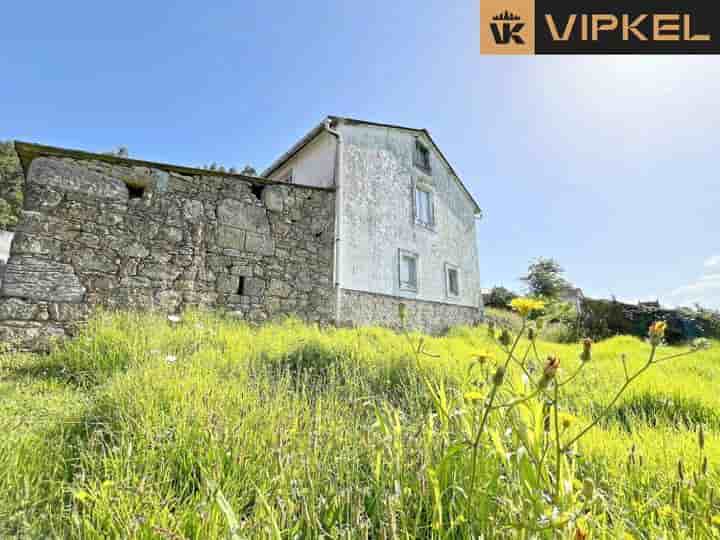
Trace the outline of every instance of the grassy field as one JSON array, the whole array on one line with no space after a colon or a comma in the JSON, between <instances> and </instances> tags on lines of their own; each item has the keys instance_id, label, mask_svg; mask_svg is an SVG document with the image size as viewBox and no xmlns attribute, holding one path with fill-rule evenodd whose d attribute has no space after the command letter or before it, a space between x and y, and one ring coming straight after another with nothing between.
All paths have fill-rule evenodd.
<instances>
[{"instance_id":1,"label":"grassy field","mask_svg":"<svg viewBox=\"0 0 720 540\"><path fill-rule=\"evenodd\" d=\"M191 312L175 325L161 316L124 314L98 316L83 335L47 356L5 354L0 359L0 537L147 538L601 538L720 538L720 348L652 366L605 412L625 378L621 354L626 353L628 370L643 366L651 346L637 339L620 337L594 345L592 361L558 395L559 419L549 418L544 394L516 406L491 411L473 468L472 442L479 423L478 403L486 401L503 356L484 328L458 328L442 339L398 334L380 329L322 330L293 321L255 328L216 316ZM538 477L528 465L534 447L554 463L552 440L571 439L600 414L604 418L560 460ZM538 357L557 354L561 361L560 377L576 372L582 346L537 342ZM507 371L498 394L508 404L527 394L527 380L518 365ZM662 347L657 353L665 357L685 350ZM481 365L476 359L490 349L495 356ZM523 338L516 346L522 354L532 346ZM530 378L543 368L527 361Z\"/></svg>"}]
</instances>

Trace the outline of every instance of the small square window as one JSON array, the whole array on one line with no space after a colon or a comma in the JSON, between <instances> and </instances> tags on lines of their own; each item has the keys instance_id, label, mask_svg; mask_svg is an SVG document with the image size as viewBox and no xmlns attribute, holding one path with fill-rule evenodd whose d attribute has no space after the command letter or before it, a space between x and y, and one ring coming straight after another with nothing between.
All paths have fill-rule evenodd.
<instances>
[{"instance_id":1,"label":"small square window","mask_svg":"<svg viewBox=\"0 0 720 540\"><path fill-rule=\"evenodd\" d=\"M434 213L432 192L428 189L416 184L415 189L415 219L416 223L427 227L432 227L434 224Z\"/></svg>"},{"instance_id":2,"label":"small square window","mask_svg":"<svg viewBox=\"0 0 720 540\"><path fill-rule=\"evenodd\" d=\"M446 264L445 271L446 269L446 285L447 295L450 297L458 297L460 294L459 271L458 268L452 265Z\"/></svg>"},{"instance_id":3,"label":"small square window","mask_svg":"<svg viewBox=\"0 0 720 540\"><path fill-rule=\"evenodd\" d=\"M417 167L429 173L431 169L430 164L430 153L428 148L418 139L416 139L415 143L414 162Z\"/></svg>"},{"instance_id":4,"label":"small square window","mask_svg":"<svg viewBox=\"0 0 720 540\"><path fill-rule=\"evenodd\" d=\"M416 254L402 250L399 251L399 284L401 289L417 291L418 287L418 256Z\"/></svg>"}]
</instances>

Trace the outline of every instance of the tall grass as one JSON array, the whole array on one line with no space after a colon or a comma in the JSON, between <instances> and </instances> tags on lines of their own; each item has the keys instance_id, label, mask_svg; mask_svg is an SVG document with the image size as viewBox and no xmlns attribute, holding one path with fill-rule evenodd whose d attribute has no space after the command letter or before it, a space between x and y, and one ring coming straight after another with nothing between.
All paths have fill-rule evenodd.
<instances>
[{"instance_id":1,"label":"tall grass","mask_svg":"<svg viewBox=\"0 0 720 540\"><path fill-rule=\"evenodd\" d=\"M469 489L472 463L457 419L471 419L476 409L463 397L481 375L471 368L479 352L493 347L484 328L459 328L445 337L407 336L380 329L321 329L291 320L256 328L211 314L187 313L177 325L160 316L123 313L99 315L82 335L47 356L5 355L0 359L0 397L0 537L157 538L572 538L585 530L595 538L702 538L720 535L720 500L689 500L695 492L677 490L679 460L689 478L701 468L696 429L704 427L709 483L720 486L719 357L711 350L649 372L618 402L606 420L581 441L573 477L576 483L591 479L597 488L590 516L575 516L576 525L532 532L517 527L522 518L509 502L523 489L511 475L512 449L504 438L482 444L477 465L478 489ZM627 353L631 365L648 352L648 345L637 339L615 338L595 346L592 363L578 379L563 404L580 424L593 417L622 379L621 353ZM577 365L580 346L537 343L541 355L558 353L568 373ZM553 503L545 493L526 493L527 503L552 518ZM412 349L421 339L428 354L416 356ZM511 381L520 385L520 374L510 374ZM492 416L493 429L505 428Z\"/></svg>"}]
</instances>

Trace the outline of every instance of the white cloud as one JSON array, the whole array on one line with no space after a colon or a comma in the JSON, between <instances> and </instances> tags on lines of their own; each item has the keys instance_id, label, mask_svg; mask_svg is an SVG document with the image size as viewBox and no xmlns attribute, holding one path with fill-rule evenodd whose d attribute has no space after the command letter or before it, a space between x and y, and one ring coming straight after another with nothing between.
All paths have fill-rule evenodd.
<instances>
[{"instance_id":1,"label":"white cloud","mask_svg":"<svg viewBox=\"0 0 720 540\"><path fill-rule=\"evenodd\" d=\"M720 255L716 255L707 259L704 264L705 268L710 269L720 269Z\"/></svg>"},{"instance_id":2,"label":"white cloud","mask_svg":"<svg viewBox=\"0 0 720 540\"><path fill-rule=\"evenodd\" d=\"M720 256L713 256L705 261L705 265L706 273L694 282L680 287L676 289L669 294L667 299L669 303L675 306L691 306L698 303L705 307L716 309L720 309Z\"/></svg>"}]
</instances>

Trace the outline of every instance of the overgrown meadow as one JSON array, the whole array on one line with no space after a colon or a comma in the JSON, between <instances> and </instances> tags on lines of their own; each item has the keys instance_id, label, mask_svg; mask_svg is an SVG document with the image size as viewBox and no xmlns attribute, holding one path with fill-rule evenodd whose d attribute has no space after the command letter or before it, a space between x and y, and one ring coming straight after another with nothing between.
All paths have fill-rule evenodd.
<instances>
[{"instance_id":1,"label":"overgrown meadow","mask_svg":"<svg viewBox=\"0 0 720 540\"><path fill-rule=\"evenodd\" d=\"M160 315L100 314L79 337L47 355L4 354L0 364L0 537L149 538L481 538L596 539L720 538L720 351L717 347L651 364L619 394L625 383L649 361L685 354L689 348L670 348L623 336L592 345L589 359L582 344L562 345L512 335L508 337L484 327L456 329L442 339L378 329L320 329L292 320L255 328L218 315L187 313L176 323Z\"/></svg>"}]
</instances>

